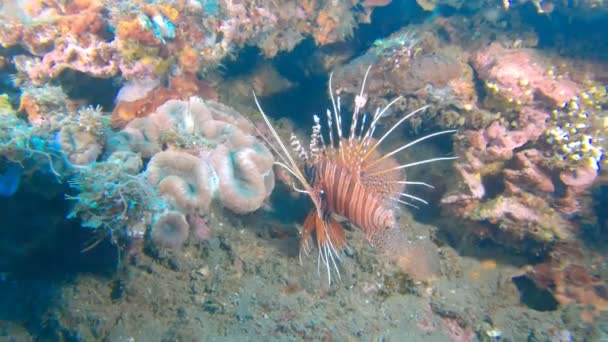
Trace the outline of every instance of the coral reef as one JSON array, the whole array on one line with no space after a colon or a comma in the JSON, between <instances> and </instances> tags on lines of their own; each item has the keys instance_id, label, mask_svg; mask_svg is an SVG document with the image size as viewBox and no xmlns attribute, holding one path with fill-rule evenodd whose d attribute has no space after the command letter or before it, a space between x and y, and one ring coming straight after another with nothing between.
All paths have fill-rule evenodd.
<instances>
[{"instance_id":1,"label":"coral reef","mask_svg":"<svg viewBox=\"0 0 608 342\"><path fill-rule=\"evenodd\" d=\"M76 168L75 174L68 182L75 193L66 196L69 200L74 201L74 205L69 216L79 218L84 226L104 232L111 232L117 236L128 235L135 237L142 237L146 229L146 223L150 221L150 216L162 210L165 206L154 188L149 185L143 175L139 173L141 166L141 160L139 156L133 153L115 152L108 160L85 167Z\"/></svg>"},{"instance_id":2,"label":"coral reef","mask_svg":"<svg viewBox=\"0 0 608 342\"><path fill-rule=\"evenodd\" d=\"M282 51L290 51L307 36L311 36L319 45L341 42L350 36L357 24L356 7L359 2L353 0L336 2L310 1L299 4L293 1L257 1L237 2L230 0L199 2L172 1L167 4L120 1L102 3L94 0L60 2L31 0L24 4L10 2L9 10L1 12L0 43L6 48L20 46L28 53L14 57L14 62L23 80L39 86L57 77L67 68L101 78L107 78L119 75L126 79L157 77L176 69L188 74L216 69L221 61L245 45L258 46L265 56L272 57Z\"/></svg>"},{"instance_id":3,"label":"coral reef","mask_svg":"<svg viewBox=\"0 0 608 342\"><path fill-rule=\"evenodd\" d=\"M70 124L64 124L56 135L56 142L63 154L67 156L69 163L76 165L86 165L95 162L101 154L105 141L105 127L107 127L107 120L101 116L101 108L84 107L73 114Z\"/></svg>"},{"instance_id":4,"label":"coral reef","mask_svg":"<svg viewBox=\"0 0 608 342\"><path fill-rule=\"evenodd\" d=\"M56 89L41 88L41 89L29 89L23 94L36 100L30 101L27 108L32 111L26 113L35 119L32 124L20 117L18 111L14 110L7 95L0 97L0 156L11 162L21 164L29 177L40 171L45 174L51 174L59 181L67 176L69 165L65 161L65 155L55 139L58 132L64 127L80 126L83 122L92 124L92 127L99 128L103 123L96 114L95 110L83 109L83 113L90 113L81 117L76 113L68 110L62 100L66 95L60 96L61 92ZM30 114L42 109L46 118L46 111L55 111L53 115L44 120L37 120L43 118ZM96 136L103 140L103 131L96 131ZM87 136L87 140L94 146L98 142L92 142ZM53 95L58 95L58 100L54 100ZM94 150L92 155L96 157ZM77 152L74 150L68 152Z\"/></svg>"},{"instance_id":5,"label":"coral reef","mask_svg":"<svg viewBox=\"0 0 608 342\"><path fill-rule=\"evenodd\" d=\"M423 25L415 28L405 28L384 39L375 41L373 46L365 54L346 65L337 68L335 72L337 82L336 93L357 93L358 82L371 62L375 65L371 70L366 87L370 100L369 108L384 107L395 93L405 97L392 107L392 111L386 114L393 120L406 113L425 104L433 104L424 119L414 118L407 123L416 131L423 123L427 129L435 125L446 127L460 127L466 124L466 113L476 106L477 98L472 71L467 62L467 53L455 46L446 44L441 41L437 32Z\"/></svg>"},{"instance_id":6,"label":"coral reef","mask_svg":"<svg viewBox=\"0 0 608 342\"><path fill-rule=\"evenodd\" d=\"M179 99L186 100L192 96L200 96L206 99L212 99L216 100L218 96L211 85L203 81L198 80L194 75L183 74L185 75L174 76L169 79L167 87L162 86L159 79L153 78L148 78L136 79L129 81L122 86L116 98L116 105L112 113L112 125L116 128L122 128L125 124L134 119L139 117L143 117L153 112L162 104L171 99Z\"/></svg>"},{"instance_id":7,"label":"coral reef","mask_svg":"<svg viewBox=\"0 0 608 342\"><path fill-rule=\"evenodd\" d=\"M395 93L405 96L386 113L383 119L388 127L406 113L425 104L432 104L425 116L409 121L409 129L414 133L431 129L435 126L462 128L455 138L454 149L460 159L456 164L456 176L442 200L445 216L461 218L474 234L492 239L506 246L536 253L547 250L558 241L575 239L582 222L592 221L588 191L598 179L605 149L605 87L601 85L602 73L589 66L582 67L574 60L535 48L539 38L521 17L529 8L519 3L508 11L500 8L493 14L491 2L464 3L460 2L423 1L417 3L426 10L436 10L437 6L462 7L479 14L473 17L457 16L405 27L385 38L377 40L365 53L335 70L336 94L357 93L357 83L369 64L373 64L365 90L370 101L369 108L383 107ZM467 25L482 27L472 35ZM561 13L566 10L556 3L555 10ZM503 30L507 22L515 25L509 30ZM576 4L582 8L590 4Z\"/></svg>"},{"instance_id":8,"label":"coral reef","mask_svg":"<svg viewBox=\"0 0 608 342\"><path fill-rule=\"evenodd\" d=\"M456 148L463 157L456 165L460 185L441 200L451 214L479 222L486 222L497 229L489 229L490 237L506 245L530 248L528 239L540 244L541 249L557 241L571 239L578 230L577 224L566 219L571 215L588 213L585 191L594 183L603 153L603 113L593 113L597 119L587 120L584 114L590 110L574 111L567 108L580 106L583 86L563 73L558 75L551 60L529 49L506 49L496 43L472 55L472 64L487 90L484 106L501 112L499 118L484 128L461 132L456 140ZM601 94L596 92L594 96L586 93L587 102L601 108ZM502 190L488 194L486 187L502 183ZM581 120L581 124L573 122L572 117Z\"/></svg>"},{"instance_id":9,"label":"coral reef","mask_svg":"<svg viewBox=\"0 0 608 342\"><path fill-rule=\"evenodd\" d=\"M185 152L173 151L162 151L154 155L150 161L147 167L148 182L159 189L160 193L170 198L171 202L178 208L184 212L193 213L199 212L203 213L207 211L211 202L213 194L217 191L218 182L212 166L207 162L198 157Z\"/></svg>"}]
</instances>

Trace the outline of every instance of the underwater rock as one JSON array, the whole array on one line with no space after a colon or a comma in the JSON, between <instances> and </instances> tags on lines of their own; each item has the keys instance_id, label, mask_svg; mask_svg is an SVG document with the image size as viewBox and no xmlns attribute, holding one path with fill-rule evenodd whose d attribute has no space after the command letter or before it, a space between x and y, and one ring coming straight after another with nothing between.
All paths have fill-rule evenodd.
<instances>
[{"instance_id":1,"label":"underwater rock","mask_svg":"<svg viewBox=\"0 0 608 342\"><path fill-rule=\"evenodd\" d=\"M404 95L404 99L398 102L385 115L384 121L393 121L413 110L427 104L432 104L424 121L419 118L414 118L408 123L415 130L424 123L425 127L435 125L443 127L459 127L465 124L466 113L475 107L477 100L472 69L467 63L468 54L456 46L444 43L437 33L431 30L427 30L425 25L418 25L413 28L409 27L396 32L386 38L377 40L363 55L354 59L347 64L335 68L336 94L351 93L359 93L359 82L370 64L374 65L370 72L365 89L369 99L368 108L384 107L394 94Z\"/></svg>"},{"instance_id":2,"label":"underwater rock","mask_svg":"<svg viewBox=\"0 0 608 342\"><path fill-rule=\"evenodd\" d=\"M498 43L493 43L489 47L479 50L472 56L471 61L476 72L488 90L488 101L492 99L503 102L512 103L519 105L532 105L534 101L543 101L546 106L553 107L562 106L583 90L580 85L566 77L557 78L552 72L552 62L533 49L506 49ZM502 107L498 103L497 108ZM533 105L538 107L538 103Z\"/></svg>"},{"instance_id":3,"label":"underwater rock","mask_svg":"<svg viewBox=\"0 0 608 342\"><path fill-rule=\"evenodd\" d=\"M530 279L538 288L549 292L561 306L571 305L580 308L578 319L588 323L592 323L608 311L608 284L605 271L605 265L600 266L594 262L603 258L601 252L588 249L578 242L559 244L555 247L549 259L542 263L527 267L522 274L515 276Z\"/></svg>"}]
</instances>

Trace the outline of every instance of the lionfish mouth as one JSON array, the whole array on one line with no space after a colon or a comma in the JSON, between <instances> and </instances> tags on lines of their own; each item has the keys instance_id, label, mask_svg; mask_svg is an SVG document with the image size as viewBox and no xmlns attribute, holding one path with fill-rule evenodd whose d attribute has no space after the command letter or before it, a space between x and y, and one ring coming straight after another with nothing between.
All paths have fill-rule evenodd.
<instances>
[{"instance_id":1,"label":"lionfish mouth","mask_svg":"<svg viewBox=\"0 0 608 342\"><path fill-rule=\"evenodd\" d=\"M313 115L314 123L308 148L302 145L294 134L290 137L291 153L268 118L254 93L254 100L267 126L272 134L272 138L259 133L277 157L275 164L284 169L295 178L300 185L292 184L294 190L308 195L314 206L303 224L300 246L300 263L304 254L308 254L312 249L310 241L316 239L318 274L323 268L327 273L328 284L332 284L332 272L340 278L340 267L341 256L347 246L344 228L336 217L341 216L362 230L373 245L380 244L387 229L399 229L395 212L395 204L417 208L416 203L429 204L423 199L405 192L405 186L423 186L433 188L433 186L424 182L405 180L404 171L408 168L440 161L453 160L457 157L438 157L402 164L396 162L395 155L421 142L437 136L453 133L457 130L445 130L425 135L384 154L377 149L402 123L427 109L428 105L419 108L402 117L379 138L373 138L379 121L403 96L396 97L383 108L377 108L374 114L362 112L367 102L365 87L371 66L366 71L359 94L355 94L353 111L348 129L343 130L340 96L335 97L332 88L333 73L329 75L328 89L332 105L326 112L326 126L322 127L320 117Z\"/></svg>"}]
</instances>

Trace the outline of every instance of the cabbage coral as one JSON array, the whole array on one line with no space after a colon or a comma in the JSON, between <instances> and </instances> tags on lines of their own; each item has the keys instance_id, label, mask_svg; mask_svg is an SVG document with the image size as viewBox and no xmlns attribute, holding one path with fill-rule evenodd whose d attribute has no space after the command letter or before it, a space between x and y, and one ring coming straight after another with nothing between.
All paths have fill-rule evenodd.
<instances>
[{"instance_id":1,"label":"cabbage coral","mask_svg":"<svg viewBox=\"0 0 608 342\"><path fill-rule=\"evenodd\" d=\"M190 227L183 214L176 212L168 212L159 215L156 219L151 234L153 242L159 247L169 249L178 249L185 243L189 235Z\"/></svg>"},{"instance_id":2,"label":"cabbage coral","mask_svg":"<svg viewBox=\"0 0 608 342\"><path fill-rule=\"evenodd\" d=\"M207 161L192 155L185 152L173 151L163 151L155 155L150 161L147 168L147 178L149 183L157 188L159 192L169 198L173 205L182 211L191 213L207 211L213 195L217 188L217 183L215 173L212 167Z\"/></svg>"},{"instance_id":3,"label":"cabbage coral","mask_svg":"<svg viewBox=\"0 0 608 342\"><path fill-rule=\"evenodd\" d=\"M187 101L171 100L162 105L151 115L133 120L115 137L110 140L114 149L125 148L151 158L146 170L148 182L167 198L170 204L176 209L188 214L201 214L207 212L212 199L218 199L224 206L237 213L245 213L257 210L274 188L273 157L266 147L254 137L254 129L251 123L233 109L215 101L204 101L196 96Z\"/></svg>"}]
</instances>

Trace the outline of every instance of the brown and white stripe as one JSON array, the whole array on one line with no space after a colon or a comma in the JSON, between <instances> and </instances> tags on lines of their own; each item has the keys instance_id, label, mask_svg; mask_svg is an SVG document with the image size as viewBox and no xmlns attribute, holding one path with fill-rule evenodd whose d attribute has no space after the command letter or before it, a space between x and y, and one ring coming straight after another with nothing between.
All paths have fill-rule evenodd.
<instances>
[{"instance_id":1,"label":"brown and white stripe","mask_svg":"<svg viewBox=\"0 0 608 342\"><path fill-rule=\"evenodd\" d=\"M387 202L383 195L366 186L359 181L359 177L353 174L349 169L330 159L323 158L315 165L317 178L317 183L312 186L324 191L329 211L333 212L348 219L352 223L362 229L366 234L370 238L379 231L386 228L394 222L394 216L393 209L386 205Z\"/></svg>"}]
</instances>

